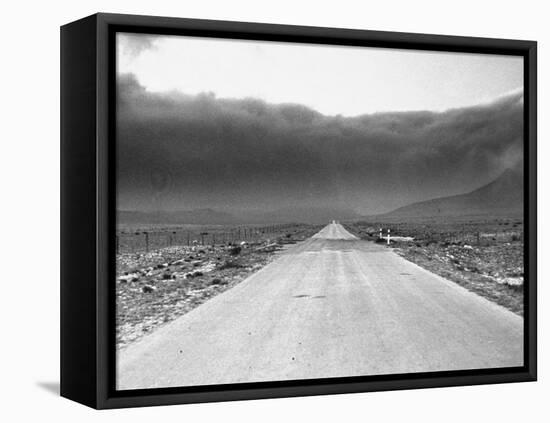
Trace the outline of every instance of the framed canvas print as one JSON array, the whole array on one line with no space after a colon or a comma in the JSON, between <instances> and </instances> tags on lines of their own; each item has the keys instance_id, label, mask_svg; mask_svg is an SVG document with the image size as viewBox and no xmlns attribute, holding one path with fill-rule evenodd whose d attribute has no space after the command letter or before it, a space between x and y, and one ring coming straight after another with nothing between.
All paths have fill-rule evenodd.
<instances>
[{"instance_id":1,"label":"framed canvas print","mask_svg":"<svg viewBox=\"0 0 550 423\"><path fill-rule=\"evenodd\" d=\"M105 14L97 14L61 27L61 186L62 190L61 395L96 408L105 408L536 380L536 42Z\"/></svg>"}]
</instances>

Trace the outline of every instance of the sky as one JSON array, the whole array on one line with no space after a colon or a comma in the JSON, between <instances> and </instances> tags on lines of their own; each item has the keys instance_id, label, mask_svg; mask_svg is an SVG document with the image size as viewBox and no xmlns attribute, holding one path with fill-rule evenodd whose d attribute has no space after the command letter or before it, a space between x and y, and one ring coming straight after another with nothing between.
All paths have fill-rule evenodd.
<instances>
[{"instance_id":1,"label":"sky","mask_svg":"<svg viewBox=\"0 0 550 423\"><path fill-rule=\"evenodd\" d=\"M334 46L174 36L152 36L140 34L119 34L119 73L133 73L146 89L153 92L179 91L190 94L213 91L218 97L231 98L255 97L270 103L298 103L328 115L355 116L372 112L421 110L440 111L452 108L469 106L491 101L497 97L522 88L523 82L522 59L518 57L340 46Z\"/></svg>"},{"instance_id":2,"label":"sky","mask_svg":"<svg viewBox=\"0 0 550 423\"><path fill-rule=\"evenodd\" d=\"M276 210L283 207L336 208L363 214L381 213L420 200L467 192L497 177L501 172L522 162L523 104L522 59L502 56L440 53L367 48L334 47L298 44L220 40L186 37L118 35L117 208L144 211L208 208L236 213Z\"/></svg>"}]
</instances>

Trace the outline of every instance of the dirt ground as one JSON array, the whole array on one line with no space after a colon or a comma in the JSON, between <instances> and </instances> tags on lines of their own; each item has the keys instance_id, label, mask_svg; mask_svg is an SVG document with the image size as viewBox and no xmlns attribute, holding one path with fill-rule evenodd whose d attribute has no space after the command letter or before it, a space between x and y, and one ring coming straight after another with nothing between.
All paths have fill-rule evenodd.
<instances>
[{"instance_id":1,"label":"dirt ground","mask_svg":"<svg viewBox=\"0 0 550 423\"><path fill-rule=\"evenodd\" d=\"M177 246L169 247L148 252L117 254L117 270L116 289L117 307L116 311L117 327L117 348L122 348L158 327L186 313L209 299L234 286L276 258L278 253L286 247L309 237L320 229L315 226L300 225L290 229L274 238L243 245Z\"/></svg>"},{"instance_id":2,"label":"dirt ground","mask_svg":"<svg viewBox=\"0 0 550 423\"><path fill-rule=\"evenodd\" d=\"M387 237L387 229L390 229L390 248L408 260L426 269L458 284L518 314L523 315L524 250L523 221L517 218L463 221L459 222L360 222L347 225L351 230L362 238L388 245L386 239L379 240L379 229L383 227L383 235ZM394 241L391 236L413 237L411 241Z\"/></svg>"}]
</instances>

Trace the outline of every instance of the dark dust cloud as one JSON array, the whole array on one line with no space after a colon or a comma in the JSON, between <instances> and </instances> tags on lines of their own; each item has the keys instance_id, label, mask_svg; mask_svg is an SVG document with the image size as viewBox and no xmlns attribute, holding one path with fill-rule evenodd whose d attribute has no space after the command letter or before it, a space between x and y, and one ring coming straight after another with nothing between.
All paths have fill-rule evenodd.
<instances>
[{"instance_id":1,"label":"dark dust cloud","mask_svg":"<svg viewBox=\"0 0 550 423\"><path fill-rule=\"evenodd\" d=\"M270 104L254 98L222 99L208 93L191 96L176 92L156 93L146 91L131 74L118 75L117 175L119 210L157 211L208 208L230 212L270 211L288 207L320 208L327 207L354 211L360 214L380 213L420 200L466 192L487 183L507 168L515 166L522 161L523 93L511 94L489 104L450 110L439 113L425 111L371 114L356 117L326 116L304 106L295 104Z\"/></svg>"}]
</instances>

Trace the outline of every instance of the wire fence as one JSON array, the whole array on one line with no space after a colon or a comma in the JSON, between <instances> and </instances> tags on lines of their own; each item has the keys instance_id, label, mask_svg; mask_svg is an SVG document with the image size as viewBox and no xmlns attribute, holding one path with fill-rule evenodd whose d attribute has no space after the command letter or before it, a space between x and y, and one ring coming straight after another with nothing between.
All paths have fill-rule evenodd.
<instances>
[{"instance_id":1,"label":"wire fence","mask_svg":"<svg viewBox=\"0 0 550 423\"><path fill-rule=\"evenodd\" d=\"M524 241L524 235L523 231L495 232L484 232L478 231L470 233L454 232L446 234L439 234L443 240L447 240L450 242L472 244L480 245L489 242L505 242Z\"/></svg>"},{"instance_id":2,"label":"wire fence","mask_svg":"<svg viewBox=\"0 0 550 423\"><path fill-rule=\"evenodd\" d=\"M138 231L130 233L118 233L116 236L116 254L139 252L148 252L153 250L175 246L212 245L231 245L239 244L243 242L254 243L262 242L271 238L279 236L297 226L294 224L280 224L276 225L256 226L242 226L231 228L208 228L192 230L178 230Z\"/></svg>"},{"instance_id":3,"label":"wire fence","mask_svg":"<svg viewBox=\"0 0 550 423\"><path fill-rule=\"evenodd\" d=\"M466 232L460 231L449 231L445 232L437 231L426 231L428 232L414 234L414 240L420 240L444 243L456 243L476 245L488 245L488 244L524 241L524 231L518 231L487 232L479 231ZM400 231L392 231L392 235L397 235Z\"/></svg>"},{"instance_id":4,"label":"wire fence","mask_svg":"<svg viewBox=\"0 0 550 423\"><path fill-rule=\"evenodd\" d=\"M523 225L497 225L474 224L466 225L439 225L400 223L380 223L378 224L364 224L360 225L359 233L379 238L381 234L384 239L390 234L391 238L404 238L411 237L416 241L447 243L458 243L476 245L489 245L497 243L524 242L524 234Z\"/></svg>"}]
</instances>

